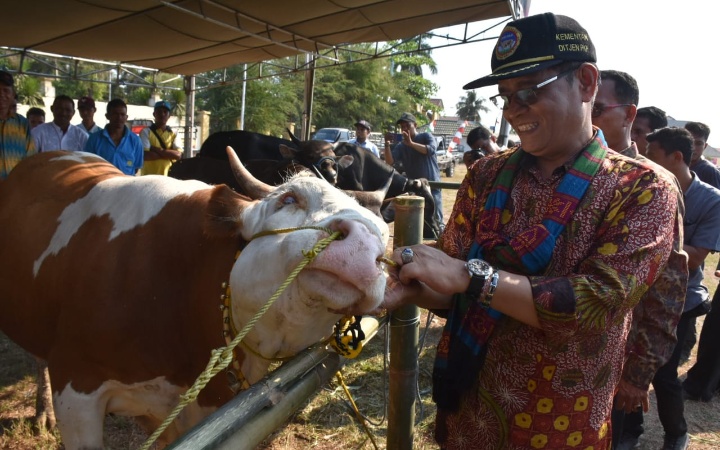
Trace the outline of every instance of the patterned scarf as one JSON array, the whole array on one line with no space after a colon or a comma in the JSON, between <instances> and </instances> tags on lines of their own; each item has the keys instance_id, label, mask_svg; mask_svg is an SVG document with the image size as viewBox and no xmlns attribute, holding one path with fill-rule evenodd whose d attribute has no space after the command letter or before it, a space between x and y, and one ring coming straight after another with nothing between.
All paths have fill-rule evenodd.
<instances>
[{"instance_id":1,"label":"patterned scarf","mask_svg":"<svg viewBox=\"0 0 720 450\"><path fill-rule=\"evenodd\" d=\"M605 157L605 150L597 136L583 150L564 176L547 205L542 222L531 227L514 237L503 236L501 226L509 221L511 213L506 207L514 179L525 153L522 149L518 149L506 162L497 177L479 219L480 224L467 259L480 258L485 254L491 255L496 268L526 275L540 274L549 263L558 237L572 218L577 207ZM472 301L464 294L455 294L438 347L433 374L433 398L440 409L454 411L458 409L461 397L474 383L484 363L488 341L498 321L502 318L503 314L491 308L486 310L478 301Z\"/></svg>"}]
</instances>

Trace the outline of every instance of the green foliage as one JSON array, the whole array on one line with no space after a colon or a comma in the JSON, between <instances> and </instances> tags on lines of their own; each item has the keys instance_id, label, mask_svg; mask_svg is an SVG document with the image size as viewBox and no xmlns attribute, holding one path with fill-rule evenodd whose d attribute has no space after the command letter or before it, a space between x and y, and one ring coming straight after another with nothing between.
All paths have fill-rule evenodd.
<instances>
[{"instance_id":1,"label":"green foliage","mask_svg":"<svg viewBox=\"0 0 720 450\"><path fill-rule=\"evenodd\" d=\"M475 90L470 90L467 95L460 98L460 100L457 104L457 114L460 119L478 122L480 122L480 111L488 112L489 108L484 105L485 98L478 98Z\"/></svg>"},{"instance_id":2,"label":"green foliage","mask_svg":"<svg viewBox=\"0 0 720 450\"><path fill-rule=\"evenodd\" d=\"M19 103L26 104L32 107L40 107L45 106L40 87L40 80L37 78L24 75L15 75L16 91Z\"/></svg>"},{"instance_id":3,"label":"green foliage","mask_svg":"<svg viewBox=\"0 0 720 450\"><path fill-rule=\"evenodd\" d=\"M281 77L272 77L246 82L245 130L266 134L281 136L288 122L299 122L302 101L303 77L296 75ZM242 112L242 82L235 82L243 79L243 66L234 66L225 70L226 79L234 82L223 86L197 93L196 101L197 108L211 112L211 132L239 129ZM206 75L220 81L223 75L223 71L215 71ZM257 65L248 68L249 76L257 75L259 69ZM263 73L271 73L272 69L268 68Z\"/></svg>"},{"instance_id":4,"label":"green foliage","mask_svg":"<svg viewBox=\"0 0 720 450\"><path fill-rule=\"evenodd\" d=\"M128 104L139 105L148 105L151 95L150 89L143 87L138 87L129 91L125 100Z\"/></svg>"}]
</instances>

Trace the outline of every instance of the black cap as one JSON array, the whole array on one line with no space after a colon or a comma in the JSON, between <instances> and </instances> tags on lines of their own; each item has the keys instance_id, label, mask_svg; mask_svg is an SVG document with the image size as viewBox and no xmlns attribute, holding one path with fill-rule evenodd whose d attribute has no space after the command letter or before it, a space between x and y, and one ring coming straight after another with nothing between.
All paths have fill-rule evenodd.
<instances>
[{"instance_id":1,"label":"black cap","mask_svg":"<svg viewBox=\"0 0 720 450\"><path fill-rule=\"evenodd\" d=\"M354 124L355 127L360 126L364 127L365 128L369 131L373 130L372 129L372 127L370 123L365 120L360 120Z\"/></svg>"},{"instance_id":2,"label":"black cap","mask_svg":"<svg viewBox=\"0 0 720 450\"><path fill-rule=\"evenodd\" d=\"M0 83L10 87L14 87L14 81L13 77L9 72L2 70L0 70Z\"/></svg>"},{"instance_id":3,"label":"black cap","mask_svg":"<svg viewBox=\"0 0 720 450\"><path fill-rule=\"evenodd\" d=\"M566 16L545 13L524 18L508 23L503 30L496 44L491 60L492 74L483 77L466 84L462 89L473 89L496 84L500 80L527 75L568 61L587 62L597 62L594 46L587 31L575 20Z\"/></svg>"},{"instance_id":4,"label":"black cap","mask_svg":"<svg viewBox=\"0 0 720 450\"><path fill-rule=\"evenodd\" d=\"M400 118L397 120L396 124L398 124L403 121L408 122L412 122L417 124L417 122L415 116L410 113L406 113L408 112L402 114Z\"/></svg>"}]
</instances>

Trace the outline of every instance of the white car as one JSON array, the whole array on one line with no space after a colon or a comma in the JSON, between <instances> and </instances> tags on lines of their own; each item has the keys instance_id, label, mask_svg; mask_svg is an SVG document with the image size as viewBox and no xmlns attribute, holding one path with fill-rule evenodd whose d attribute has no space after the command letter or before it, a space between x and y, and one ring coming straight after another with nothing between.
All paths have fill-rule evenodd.
<instances>
[{"instance_id":1,"label":"white car","mask_svg":"<svg viewBox=\"0 0 720 450\"><path fill-rule=\"evenodd\" d=\"M318 140L324 140L331 143L337 143L346 142L351 140L355 138L355 131L344 128L322 128L313 135L313 139Z\"/></svg>"}]
</instances>

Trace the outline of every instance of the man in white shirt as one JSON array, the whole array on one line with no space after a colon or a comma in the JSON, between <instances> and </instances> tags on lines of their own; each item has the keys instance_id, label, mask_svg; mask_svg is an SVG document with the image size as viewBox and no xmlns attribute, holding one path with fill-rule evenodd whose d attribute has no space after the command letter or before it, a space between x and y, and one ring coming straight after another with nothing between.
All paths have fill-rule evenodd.
<instances>
[{"instance_id":1,"label":"man in white shirt","mask_svg":"<svg viewBox=\"0 0 720 450\"><path fill-rule=\"evenodd\" d=\"M53 121L39 125L31 131L38 152L58 150L81 151L83 150L88 139L88 134L78 126L69 123L75 113L75 107L73 99L65 95L61 95L56 97L51 108L53 115Z\"/></svg>"},{"instance_id":2,"label":"man in white shirt","mask_svg":"<svg viewBox=\"0 0 720 450\"><path fill-rule=\"evenodd\" d=\"M83 96L78 101L77 109L82 119L80 126L89 134L103 130L94 121L94 115L96 111L95 103L93 98L88 96Z\"/></svg>"},{"instance_id":3,"label":"man in white shirt","mask_svg":"<svg viewBox=\"0 0 720 450\"><path fill-rule=\"evenodd\" d=\"M356 131L356 138L349 141L350 144L354 144L372 153L379 158L380 157L378 148L368 139L372 128L370 123L365 120L361 120L355 123Z\"/></svg>"}]
</instances>

